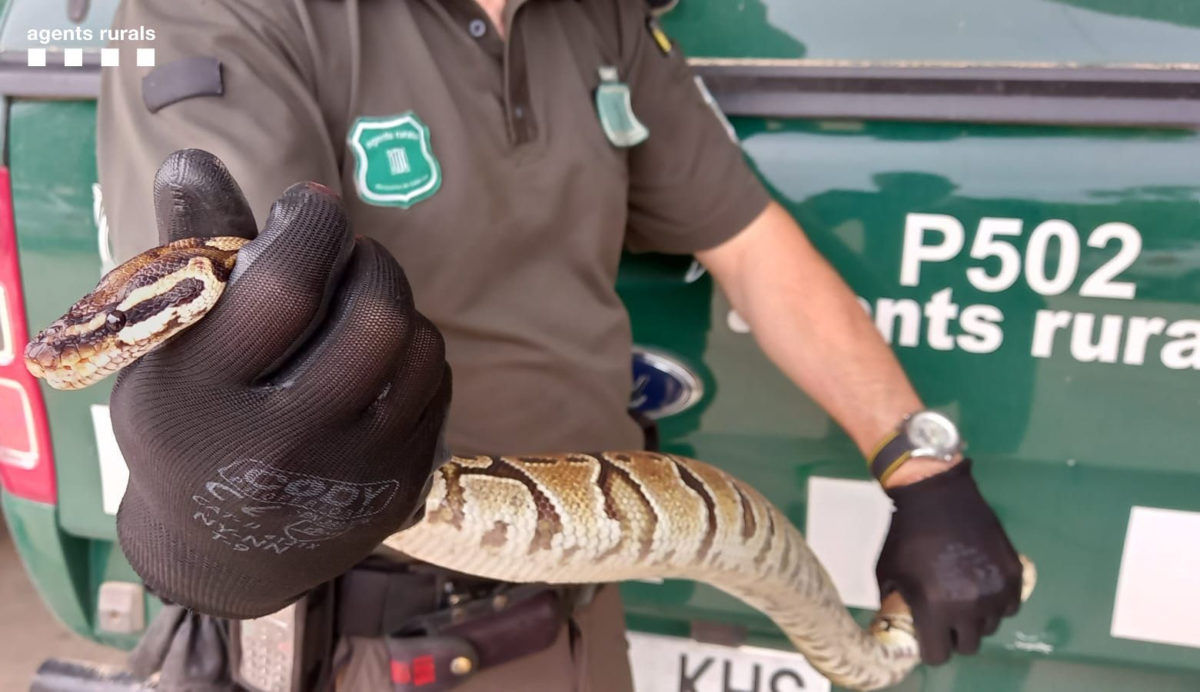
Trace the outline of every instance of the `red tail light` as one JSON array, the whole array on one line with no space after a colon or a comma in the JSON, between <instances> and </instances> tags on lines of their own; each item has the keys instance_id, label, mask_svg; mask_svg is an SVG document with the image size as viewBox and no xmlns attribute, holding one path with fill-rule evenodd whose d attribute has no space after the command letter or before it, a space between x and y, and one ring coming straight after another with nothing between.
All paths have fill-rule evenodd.
<instances>
[{"instance_id":1,"label":"red tail light","mask_svg":"<svg viewBox=\"0 0 1200 692\"><path fill-rule=\"evenodd\" d=\"M6 167L0 167L0 479L7 490L14 495L34 501L52 504L56 502L55 474L46 412L38 382L25 370L22 355L28 335L18 260L9 171Z\"/></svg>"}]
</instances>

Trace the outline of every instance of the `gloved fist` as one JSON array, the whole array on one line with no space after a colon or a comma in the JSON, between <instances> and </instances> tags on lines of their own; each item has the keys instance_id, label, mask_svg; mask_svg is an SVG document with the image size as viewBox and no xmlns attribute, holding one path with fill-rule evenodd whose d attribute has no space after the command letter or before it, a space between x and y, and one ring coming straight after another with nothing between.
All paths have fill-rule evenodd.
<instances>
[{"instance_id":1,"label":"gloved fist","mask_svg":"<svg viewBox=\"0 0 1200 692\"><path fill-rule=\"evenodd\" d=\"M293 185L274 205L260 234L242 193L219 160L204 151L175 152L160 168L154 185L157 220L162 242L193 236L258 236L240 251L229 286L210 315L121 373L111 396L114 433L130 470L128 489L116 518L119 538L126 555L147 586L162 597L206 614L235 618L257 617L277 610L366 557L382 539L412 520L423 504L432 470L446 457L439 440L450 396L450 377L440 333L414 307L409 286L394 259L374 241L352 238L345 213L336 195L316 184Z\"/></svg>"},{"instance_id":2,"label":"gloved fist","mask_svg":"<svg viewBox=\"0 0 1200 692\"><path fill-rule=\"evenodd\" d=\"M980 494L970 472L971 463L968 459L941 473L921 481L886 491L895 504L890 530L875 568L881 595L898 590L912 611L923 662L933 665L944 663L953 651L969 654L978 651L981 637L994 633L1001 618L1015 614L1020 606L1022 564L995 515Z\"/></svg>"}]
</instances>

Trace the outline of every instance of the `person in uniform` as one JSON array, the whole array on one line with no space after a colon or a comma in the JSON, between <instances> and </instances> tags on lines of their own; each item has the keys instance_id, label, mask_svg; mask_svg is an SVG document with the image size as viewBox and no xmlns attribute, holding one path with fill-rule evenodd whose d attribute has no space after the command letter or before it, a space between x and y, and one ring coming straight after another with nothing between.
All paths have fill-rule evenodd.
<instances>
[{"instance_id":1,"label":"person in uniform","mask_svg":"<svg viewBox=\"0 0 1200 692\"><path fill-rule=\"evenodd\" d=\"M965 545L980 569L963 569L952 585L920 559L881 559L880 577L915 605L925 660L940 663L954 650L972 653L1003 616L1015 612L1020 573L1015 554L949 441L935 458L911 458L923 405L852 293L811 245L788 213L771 199L698 89L682 53L658 28L643 0L214 0L205 3L125 0L116 15L116 28L153 27L158 66L103 69L98 130L99 167L104 203L118 261L158 244L150 192L157 167L174 150L193 147L215 153L239 183L259 220L284 189L298 181L316 181L340 195L354 231L378 242L403 265L417 307L440 329L455 381L445 438L455 454L497 454L642 448L643 432L627 412L631 388L629 319L613 286L623 249L694 255L714 275L769 357L843 426L890 489L917 489L954 474L959 502L941 502L920 529L923 546ZM632 689L619 595L608 585L572 615L579 645L573 646L566 626L551 647L475 675L461 690L572 689L580 679L605 692ZM363 638L338 644L345 690L387 684L387 653L379 642ZM911 548L918 540L896 533L915 522L894 521L889 543Z\"/></svg>"}]
</instances>

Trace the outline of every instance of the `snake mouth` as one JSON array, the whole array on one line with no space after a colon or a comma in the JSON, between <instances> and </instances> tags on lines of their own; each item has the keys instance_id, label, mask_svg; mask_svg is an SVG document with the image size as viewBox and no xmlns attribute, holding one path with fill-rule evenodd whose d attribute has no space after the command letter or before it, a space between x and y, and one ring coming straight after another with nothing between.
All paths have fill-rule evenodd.
<instances>
[{"instance_id":1,"label":"snake mouth","mask_svg":"<svg viewBox=\"0 0 1200 692\"><path fill-rule=\"evenodd\" d=\"M53 370L58 366L59 358L54 349L40 340L35 339L27 345L24 355L26 367L35 377L43 378L47 371Z\"/></svg>"},{"instance_id":2,"label":"snake mouth","mask_svg":"<svg viewBox=\"0 0 1200 692\"><path fill-rule=\"evenodd\" d=\"M99 381L115 370L111 356L90 347L73 344L65 346L47 342L44 334L40 334L27 345L24 354L24 363L26 368L32 375L45 381L50 387L60 390L73 390L85 388Z\"/></svg>"}]
</instances>

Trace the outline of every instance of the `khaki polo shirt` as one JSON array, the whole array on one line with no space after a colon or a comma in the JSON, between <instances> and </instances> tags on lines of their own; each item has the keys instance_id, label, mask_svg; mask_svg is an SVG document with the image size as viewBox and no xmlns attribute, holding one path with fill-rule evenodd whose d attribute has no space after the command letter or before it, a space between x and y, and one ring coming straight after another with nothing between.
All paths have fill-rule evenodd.
<instances>
[{"instance_id":1,"label":"khaki polo shirt","mask_svg":"<svg viewBox=\"0 0 1200 692\"><path fill-rule=\"evenodd\" d=\"M700 94L680 51L655 41L642 0L511 0L504 16L508 39L504 40L474 0L207 0L126 0L117 14L115 27L156 29L157 69L127 65L103 70L98 139L101 184L118 260L157 244L151 194L154 170L170 151L191 146L219 155L243 187L261 223L274 199L293 182L315 179L344 197L355 232L381 241L406 269L418 306L443 332L456 380L448 438L456 453L511 453L638 448L642 434L626 413L631 387L629 320L613 287L622 248L683 254L714 247L742 230L764 209L769 198ZM615 146L602 129L594 98L606 65L629 88L631 109L650 136L635 146ZM185 58L215 58L220 64L220 89L187 87L203 94L162 103L162 79L186 86L194 75L175 62ZM143 91L147 74L160 85Z\"/></svg>"}]
</instances>

